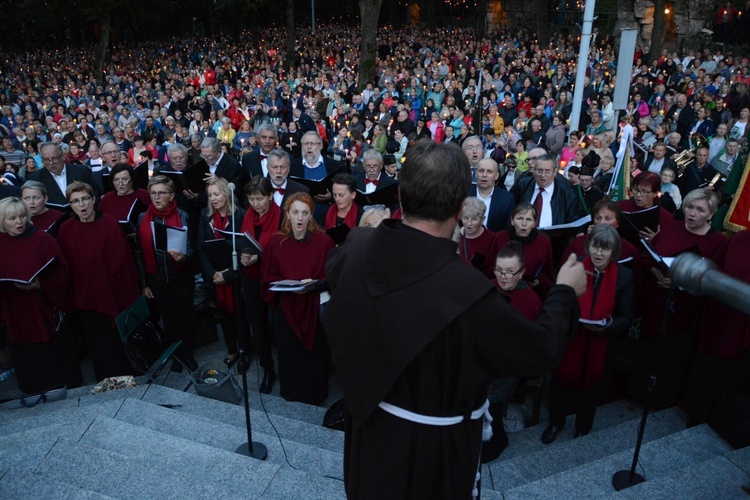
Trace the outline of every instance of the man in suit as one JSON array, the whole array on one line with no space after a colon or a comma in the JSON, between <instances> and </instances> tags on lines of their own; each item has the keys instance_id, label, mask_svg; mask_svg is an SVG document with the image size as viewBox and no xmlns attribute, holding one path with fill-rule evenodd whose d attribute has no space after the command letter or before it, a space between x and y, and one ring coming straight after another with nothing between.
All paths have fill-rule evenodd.
<instances>
[{"instance_id":1,"label":"man in suit","mask_svg":"<svg viewBox=\"0 0 750 500\"><path fill-rule=\"evenodd\" d=\"M293 112L294 119L298 124L298 128L303 134L308 132L317 130L315 123L311 116L304 112L301 108L296 107Z\"/></svg>"},{"instance_id":2,"label":"man in suit","mask_svg":"<svg viewBox=\"0 0 750 500\"><path fill-rule=\"evenodd\" d=\"M667 147L665 143L661 142L656 142L653 147L653 156L650 156L644 165L644 169L660 175L661 171L665 168L670 168L677 173L677 168L675 162L669 158L666 157L667 153Z\"/></svg>"},{"instance_id":3,"label":"man in suit","mask_svg":"<svg viewBox=\"0 0 750 500\"><path fill-rule=\"evenodd\" d=\"M514 198L509 192L496 186L497 181L499 177L499 167L496 161L492 159L486 158L479 161L477 165L477 184L471 186L468 196L474 196L483 201L486 207L485 212L485 225L490 231L495 232L507 229L509 225L509 219L514 206Z\"/></svg>"},{"instance_id":4,"label":"man in suit","mask_svg":"<svg viewBox=\"0 0 750 500\"><path fill-rule=\"evenodd\" d=\"M269 172L267 164L267 158L270 152L278 146L278 137L276 128L273 124L267 123L260 126L257 137L260 148L260 151L252 151L243 155L241 163L245 179L248 180L257 175L269 176Z\"/></svg>"},{"instance_id":5,"label":"man in suit","mask_svg":"<svg viewBox=\"0 0 750 500\"><path fill-rule=\"evenodd\" d=\"M104 174L109 176L113 167L119 162L120 155L120 151L117 145L114 141L106 141L100 148L100 154L103 164L101 169L91 174L90 183L98 201L105 194L106 190ZM108 176L106 182L110 181Z\"/></svg>"},{"instance_id":6,"label":"man in suit","mask_svg":"<svg viewBox=\"0 0 750 500\"><path fill-rule=\"evenodd\" d=\"M65 191L68 185L75 181L80 181L88 184L90 180L90 171L86 166L80 165L66 165L64 162L64 156L62 148L57 144L53 142L46 142L41 145L40 152L42 159L42 163L45 168L37 170L28 176L28 180L35 180L43 183L47 189L50 204L65 205L68 203L65 195Z\"/></svg>"},{"instance_id":7,"label":"man in suit","mask_svg":"<svg viewBox=\"0 0 750 500\"><path fill-rule=\"evenodd\" d=\"M347 172L343 163L339 162L328 157L324 157L321 153L323 145L322 137L316 132L308 132L303 135L301 140L302 152L302 158L292 161L290 171L291 176L305 179L318 180L322 180L332 173L339 170L345 172ZM332 195L329 188L325 194L319 194L314 197L316 204L315 219L322 224L332 199Z\"/></svg>"},{"instance_id":8,"label":"man in suit","mask_svg":"<svg viewBox=\"0 0 750 500\"><path fill-rule=\"evenodd\" d=\"M696 118L695 113L692 107L687 105L687 97L683 94L678 94L676 98L676 103L670 108L665 116L665 120L677 126L672 130L678 132L683 139L683 146L686 146L685 141L689 138L692 125Z\"/></svg>"},{"instance_id":9,"label":"man in suit","mask_svg":"<svg viewBox=\"0 0 750 500\"><path fill-rule=\"evenodd\" d=\"M363 154L362 158L364 173L359 174L355 177L356 187L357 190L368 195L392 185L396 185L397 181L392 177L383 171L384 161L382 155L376 149L369 149ZM398 204L396 200L395 203L389 203L388 206L393 213L398 207Z\"/></svg>"},{"instance_id":10,"label":"man in suit","mask_svg":"<svg viewBox=\"0 0 750 500\"><path fill-rule=\"evenodd\" d=\"M473 135L466 138L463 143L462 148L466 156L469 161L472 179L472 183L476 184L477 180L476 173L479 160L483 158L484 154L484 151L481 139L478 135Z\"/></svg>"},{"instance_id":11,"label":"man in suit","mask_svg":"<svg viewBox=\"0 0 750 500\"><path fill-rule=\"evenodd\" d=\"M230 182L239 185L242 175L242 169L240 163L232 156L222 152L220 142L217 138L208 137L203 140L201 144L201 155L205 160L209 168L209 173L205 179L206 183L216 177L220 177Z\"/></svg>"},{"instance_id":12,"label":"man in suit","mask_svg":"<svg viewBox=\"0 0 750 500\"><path fill-rule=\"evenodd\" d=\"M561 176L556 175L556 166L552 158L548 155L541 155L536 159L536 163L531 177L524 177L518 180L513 189L516 204L523 202L529 203L537 208L538 226L545 227L572 222L584 215L583 207L568 181ZM536 199L541 196L541 200Z\"/></svg>"},{"instance_id":13,"label":"man in suit","mask_svg":"<svg viewBox=\"0 0 750 500\"><path fill-rule=\"evenodd\" d=\"M279 149L272 149L268 155L268 166L269 176L274 192L274 202L283 209L285 203L289 196L298 192L309 193L309 188L297 182L288 179L291 166L291 159L288 153Z\"/></svg>"}]
</instances>

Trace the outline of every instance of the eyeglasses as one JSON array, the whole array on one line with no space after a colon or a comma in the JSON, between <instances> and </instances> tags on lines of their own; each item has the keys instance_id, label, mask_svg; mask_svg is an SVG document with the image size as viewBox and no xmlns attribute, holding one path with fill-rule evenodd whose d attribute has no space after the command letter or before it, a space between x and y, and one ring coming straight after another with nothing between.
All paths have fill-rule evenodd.
<instances>
[{"instance_id":1,"label":"eyeglasses","mask_svg":"<svg viewBox=\"0 0 750 500\"><path fill-rule=\"evenodd\" d=\"M127 184L131 182L131 179L129 178L125 179L117 179L113 180L113 183L120 185L122 185Z\"/></svg>"},{"instance_id":2,"label":"eyeglasses","mask_svg":"<svg viewBox=\"0 0 750 500\"><path fill-rule=\"evenodd\" d=\"M653 193L653 191L650 191L638 189L634 189L633 192L634 195L640 195L645 196L649 195Z\"/></svg>"},{"instance_id":3,"label":"eyeglasses","mask_svg":"<svg viewBox=\"0 0 750 500\"><path fill-rule=\"evenodd\" d=\"M520 273L523 269L523 268L520 269L516 271L508 270L504 270L500 268L495 267L493 270L496 275L500 276L511 277L515 276Z\"/></svg>"},{"instance_id":4,"label":"eyeglasses","mask_svg":"<svg viewBox=\"0 0 750 500\"><path fill-rule=\"evenodd\" d=\"M608 254L612 252L612 249L600 247L593 247L589 248L589 253L592 254L599 254L604 255Z\"/></svg>"},{"instance_id":5,"label":"eyeglasses","mask_svg":"<svg viewBox=\"0 0 750 500\"><path fill-rule=\"evenodd\" d=\"M42 158L42 163L46 164L50 164L58 162L62 157L63 156L59 155L58 156L47 158Z\"/></svg>"},{"instance_id":6,"label":"eyeglasses","mask_svg":"<svg viewBox=\"0 0 750 500\"><path fill-rule=\"evenodd\" d=\"M83 205L89 203L93 198L90 196L86 196L79 198L70 200L70 205Z\"/></svg>"},{"instance_id":7,"label":"eyeglasses","mask_svg":"<svg viewBox=\"0 0 750 500\"><path fill-rule=\"evenodd\" d=\"M312 147L317 146L322 144L319 142L302 142L301 145L307 147Z\"/></svg>"},{"instance_id":8,"label":"eyeglasses","mask_svg":"<svg viewBox=\"0 0 750 500\"><path fill-rule=\"evenodd\" d=\"M466 151L473 152L477 152L482 150L483 149L482 146L474 145L476 146L468 146L464 148Z\"/></svg>"},{"instance_id":9,"label":"eyeglasses","mask_svg":"<svg viewBox=\"0 0 750 500\"><path fill-rule=\"evenodd\" d=\"M155 191L149 193L150 197L155 198L163 197L174 193L167 191Z\"/></svg>"},{"instance_id":10,"label":"eyeglasses","mask_svg":"<svg viewBox=\"0 0 750 500\"><path fill-rule=\"evenodd\" d=\"M119 149L117 150L102 151L101 150L100 155L116 155L120 154L120 150Z\"/></svg>"}]
</instances>

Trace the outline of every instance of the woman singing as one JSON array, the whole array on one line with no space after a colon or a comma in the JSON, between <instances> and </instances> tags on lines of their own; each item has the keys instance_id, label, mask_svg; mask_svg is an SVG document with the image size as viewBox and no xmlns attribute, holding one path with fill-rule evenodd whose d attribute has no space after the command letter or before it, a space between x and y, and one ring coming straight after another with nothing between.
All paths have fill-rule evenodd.
<instances>
[{"instance_id":1,"label":"woman singing","mask_svg":"<svg viewBox=\"0 0 750 500\"><path fill-rule=\"evenodd\" d=\"M288 198L284 207L286 216L281 232L270 239L262 260L261 280L266 301L273 309L279 367L280 393L286 400L318 405L328 397L328 384L329 350L319 319L320 293L325 287L325 260L328 252L334 248L334 242L319 229L313 218L315 203L307 193L296 193ZM283 293L270 291L271 283L286 279L316 282L314 288L302 293L287 292Z\"/></svg>"}]
</instances>

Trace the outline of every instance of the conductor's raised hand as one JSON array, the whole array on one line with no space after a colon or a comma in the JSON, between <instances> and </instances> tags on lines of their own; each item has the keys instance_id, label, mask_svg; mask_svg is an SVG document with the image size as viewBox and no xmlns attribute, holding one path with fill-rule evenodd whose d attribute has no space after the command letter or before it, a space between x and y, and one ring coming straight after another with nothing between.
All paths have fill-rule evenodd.
<instances>
[{"instance_id":1,"label":"conductor's raised hand","mask_svg":"<svg viewBox=\"0 0 750 500\"><path fill-rule=\"evenodd\" d=\"M581 296L585 293L586 287L586 278L584 269L582 263L578 262L576 254L572 253L561 267L557 276L556 284L567 285L573 288L577 296Z\"/></svg>"}]
</instances>

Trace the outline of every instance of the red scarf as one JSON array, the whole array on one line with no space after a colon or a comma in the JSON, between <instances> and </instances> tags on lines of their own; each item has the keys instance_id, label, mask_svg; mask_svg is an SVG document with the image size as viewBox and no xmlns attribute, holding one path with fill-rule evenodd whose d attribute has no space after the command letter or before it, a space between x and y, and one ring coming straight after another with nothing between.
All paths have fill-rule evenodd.
<instances>
[{"instance_id":1,"label":"red scarf","mask_svg":"<svg viewBox=\"0 0 750 500\"><path fill-rule=\"evenodd\" d=\"M343 223L352 229L356 226L357 222L358 206L354 201L351 207L344 219ZM327 230L336 226L338 215L338 207L334 204L329 209L326 215L325 224L325 229Z\"/></svg>"},{"instance_id":2,"label":"red scarf","mask_svg":"<svg viewBox=\"0 0 750 500\"><path fill-rule=\"evenodd\" d=\"M233 285L228 284L218 285L214 285L216 291L217 307L225 311L230 315L234 315L236 311L236 306L234 289ZM214 237L222 240L225 236L216 230L219 229L226 231L231 221L231 216L222 217L220 212L216 211L213 216L211 225L214 230ZM215 270L219 272L224 270Z\"/></svg>"},{"instance_id":3,"label":"red scarf","mask_svg":"<svg viewBox=\"0 0 750 500\"><path fill-rule=\"evenodd\" d=\"M586 329L581 325L571 342L560 365L555 371L555 379L564 385L588 389L592 387L600 380L603 373L606 354L607 342L605 332L594 333ZM594 280L596 272L589 256L583 260L583 267L587 272L587 285L585 293L579 299L580 310L582 319L598 320L610 318L614 312L616 301L616 285L618 274L618 264L614 261L609 264L600 278L600 284L596 297L594 297Z\"/></svg>"},{"instance_id":4,"label":"red scarf","mask_svg":"<svg viewBox=\"0 0 750 500\"><path fill-rule=\"evenodd\" d=\"M261 247L266 249L271 238L279 229L281 218L281 210L277 204L271 201L269 208L262 216L252 209L248 209L243 220L241 229L243 233L246 233L254 237L257 233L255 228L260 228L260 234L257 240ZM252 266L243 267L243 272L248 278L258 280L260 279L260 266L257 264Z\"/></svg>"},{"instance_id":5,"label":"red scarf","mask_svg":"<svg viewBox=\"0 0 750 500\"><path fill-rule=\"evenodd\" d=\"M170 227L182 228L182 223L181 218L175 201L172 201L166 211L161 212L156 209L154 205L149 206L143 217L139 230L139 233L145 265L145 270L147 274L154 275L158 273L152 236L151 225L155 218L159 218L164 219L166 225ZM180 264L174 262L176 270Z\"/></svg>"}]
</instances>

